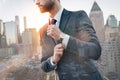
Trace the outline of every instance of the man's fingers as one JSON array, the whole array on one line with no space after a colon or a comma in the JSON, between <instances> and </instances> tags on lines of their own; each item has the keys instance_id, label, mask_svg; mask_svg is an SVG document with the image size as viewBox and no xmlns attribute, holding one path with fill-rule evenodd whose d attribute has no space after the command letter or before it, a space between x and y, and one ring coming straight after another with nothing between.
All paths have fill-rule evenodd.
<instances>
[{"instance_id":1,"label":"man's fingers","mask_svg":"<svg viewBox=\"0 0 120 80\"><path fill-rule=\"evenodd\" d=\"M49 25L47 29L48 30L52 30L50 29L54 30L55 28L55 26L53 25Z\"/></svg>"},{"instance_id":2,"label":"man's fingers","mask_svg":"<svg viewBox=\"0 0 120 80\"><path fill-rule=\"evenodd\" d=\"M61 49L59 48L64 48L64 45L60 43L60 44L57 45L58 48Z\"/></svg>"},{"instance_id":3,"label":"man's fingers","mask_svg":"<svg viewBox=\"0 0 120 80\"><path fill-rule=\"evenodd\" d=\"M64 49L62 48L55 50L58 52L63 52Z\"/></svg>"},{"instance_id":4,"label":"man's fingers","mask_svg":"<svg viewBox=\"0 0 120 80\"><path fill-rule=\"evenodd\" d=\"M52 27L48 27L47 30L47 35L51 36L52 37L55 33L54 32L54 28Z\"/></svg>"},{"instance_id":5,"label":"man's fingers","mask_svg":"<svg viewBox=\"0 0 120 80\"><path fill-rule=\"evenodd\" d=\"M53 36L52 35L54 34L54 30L47 30L47 35Z\"/></svg>"},{"instance_id":6,"label":"man's fingers","mask_svg":"<svg viewBox=\"0 0 120 80\"><path fill-rule=\"evenodd\" d=\"M51 36L52 38L56 40L60 40L60 36L61 32L59 28L57 26L53 25L48 25L47 31L47 35Z\"/></svg>"},{"instance_id":7,"label":"man's fingers","mask_svg":"<svg viewBox=\"0 0 120 80\"><path fill-rule=\"evenodd\" d=\"M47 31L50 30L54 30L54 27L49 27L48 26Z\"/></svg>"},{"instance_id":8,"label":"man's fingers","mask_svg":"<svg viewBox=\"0 0 120 80\"><path fill-rule=\"evenodd\" d=\"M47 34L49 32L53 32L54 30L52 27L51 29L47 29Z\"/></svg>"}]
</instances>

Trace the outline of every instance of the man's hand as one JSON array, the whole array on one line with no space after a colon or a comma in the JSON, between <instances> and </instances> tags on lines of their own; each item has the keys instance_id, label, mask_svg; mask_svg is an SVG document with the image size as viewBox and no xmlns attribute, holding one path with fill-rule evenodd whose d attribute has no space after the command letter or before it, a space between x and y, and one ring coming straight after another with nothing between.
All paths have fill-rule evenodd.
<instances>
[{"instance_id":1,"label":"man's hand","mask_svg":"<svg viewBox=\"0 0 120 80\"><path fill-rule=\"evenodd\" d=\"M64 46L60 43L61 44L57 44L54 48L54 55L52 57L52 62L55 63L59 62L59 61L61 58L63 54L64 48Z\"/></svg>"},{"instance_id":2,"label":"man's hand","mask_svg":"<svg viewBox=\"0 0 120 80\"><path fill-rule=\"evenodd\" d=\"M52 38L56 40L60 40L60 34L62 33L58 27L54 25L49 25L47 29L47 35L51 36Z\"/></svg>"}]
</instances>

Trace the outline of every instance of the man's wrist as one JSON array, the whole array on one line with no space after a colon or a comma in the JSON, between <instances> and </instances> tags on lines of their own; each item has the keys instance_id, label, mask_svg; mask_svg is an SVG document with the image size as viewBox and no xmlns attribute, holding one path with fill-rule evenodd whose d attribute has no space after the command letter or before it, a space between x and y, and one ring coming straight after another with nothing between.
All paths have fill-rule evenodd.
<instances>
[{"instance_id":1,"label":"man's wrist","mask_svg":"<svg viewBox=\"0 0 120 80\"><path fill-rule=\"evenodd\" d=\"M58 63L53 59L55 58L51 57L50 61L52 65L56 65Z\"/></svg>"},{"instance_id":2,"label":"man's wrist","mask_svg":"<svg viewBox=\"0 0 120 80\"><path fill-rule=\"evenodd\" d=\"M53 63L52 58L51 56L50 58L50 63L52 66L53 67L55 68L53 69L57 69L57 63L55 64Z\"/></svg>"}]
</instances>

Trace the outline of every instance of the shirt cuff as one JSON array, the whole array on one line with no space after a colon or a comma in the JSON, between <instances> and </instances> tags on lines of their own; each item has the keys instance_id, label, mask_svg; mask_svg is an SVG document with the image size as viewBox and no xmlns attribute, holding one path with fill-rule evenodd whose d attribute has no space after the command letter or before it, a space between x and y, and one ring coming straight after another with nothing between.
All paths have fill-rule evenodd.
<instances>
[{"instance_id":1,"label":"shirt cuff","mask_svg":"<svg viewBox=\"0 0 120 80\"><path fill-rule=\"evenodd\" d=\"M62 43L65 47L66 48L68 44L70 36L64 33L62 34L64 35L63 38Z\"/></svg>"},{"instance_id":2,"label":"shirt cuff","mask_svg":"<svg viewBox=\"0 0 120 80\"><path fill-rule=\"evenodd\" d=\"M51 56L50 61L51 65L54 66L58 64L53 63L52 58Z\"/></svg>"}]
</instances>

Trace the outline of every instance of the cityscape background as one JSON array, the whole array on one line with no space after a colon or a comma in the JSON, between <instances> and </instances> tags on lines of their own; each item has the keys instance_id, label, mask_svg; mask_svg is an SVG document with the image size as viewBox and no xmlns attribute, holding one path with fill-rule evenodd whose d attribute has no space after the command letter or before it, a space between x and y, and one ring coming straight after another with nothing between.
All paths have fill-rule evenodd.
<instances>
[{"instance_id":1,"label":"cityscape background","mask_svg":"<svg viewBox=\"0 0 120 80\"><path fill-rule=\"evenodd\" d=\"M35 5L33 0L26 0L22 2L22 0L20 1L13 0L9 2L8 0L1 0L0 3L0 54L0 79L3 80L50 80L48 79L54 80L54 74L53 72L49 73L52 75L47 74L41 71L40 66L40 60L41 56L40 52L39 29L43 25L48 21L48 14L42 14L40 13ZM61 0L61 4L66 8L70 10L80 10L82 9L86 11L93 24L93 26L95 29L101 45L102 47L102 53L101 57L98 61L94 61L94 62L98 68L105 80L120 80L120 23L119 19L120 17L119 0L110 0L112 1L105 0L105 2L101 0L97 1L88 1L84 2L84 3L80 0L82 2L77 3L73 1L64 0ZM71 6L67 6L68 3L74 5L75 3L76 7ZM110 5L114 5L114 7L112 6ZM108 3L106 4L103 3Z\"/></svg>"},{"instance_id":2,"label":"cityscape background","mask_svg":"<svg viewBox=\"0 0 120 80\"><path fill-rule=\"evenodd\" d=\"M34 28L33 27L37 28L37 30L43 25L47 22L48 18L49 17L45 15L47 14L40 14L40 13L37 7L34 2L34 0L19 0L21 1L15 0L0 0L0 19L4 20L5 21L9 21L14 20L14 16L17 15L19 15L20 23L20 31L21 33L24 29L23 18L23 16L26 16L27 18L27 24L28 26L26 27L32 28L30 27ZM92 5L94 1L98 1L97 2L101 8L103 12L104 16L105 22L109 15L114 14L119 21L120 19L120 5L119 7L120 0L61 0L61 5L65 8L69 10L75 11L78 10L85 10L87 13L89 15Z\"/></svg>"}]
</instances>

